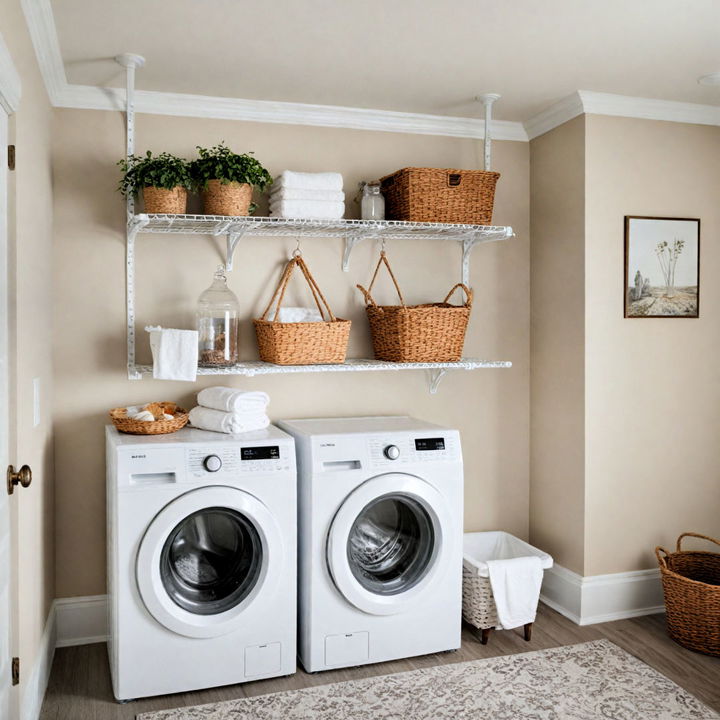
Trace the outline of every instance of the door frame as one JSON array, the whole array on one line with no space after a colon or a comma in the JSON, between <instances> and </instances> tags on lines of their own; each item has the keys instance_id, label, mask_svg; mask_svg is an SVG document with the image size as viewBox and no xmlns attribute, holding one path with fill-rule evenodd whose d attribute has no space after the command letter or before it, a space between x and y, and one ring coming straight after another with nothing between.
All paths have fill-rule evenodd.
<instances>
[{"instance_id":1,"label":"door frame","mask_svg":"<svg viewBox=\"0 0 720 720\"><path fill-rule=\"evenodd\" d=\"M4 39L0 33L0 111L2 115L0 131L0 288L4 289L0 294L0 473L3 477L10 458L10 440L13 417L11 407L11 359L8 340L10 336L10 290L13 286L9 263L10 231L9 217L10 213L7 150L9 139L9 119L18 109L22 89L20 79ZM17 581L17 503L11 503L3 482L0 492L0 524L8 528L6 550L9 558L0 558L0 571L5 568L7 572L5 579L8 588L7 601L0 602L0 633L5 633L0 639L0 648L4 648L0 660L0 714L14 720L19 715L19 698L18 687L11 687L10 665L11 657L15 655L19 644L17 636L17 617L18 599L16 595ZM5 541L0 537L0 546Z\"/></svg>"}]
</instances>

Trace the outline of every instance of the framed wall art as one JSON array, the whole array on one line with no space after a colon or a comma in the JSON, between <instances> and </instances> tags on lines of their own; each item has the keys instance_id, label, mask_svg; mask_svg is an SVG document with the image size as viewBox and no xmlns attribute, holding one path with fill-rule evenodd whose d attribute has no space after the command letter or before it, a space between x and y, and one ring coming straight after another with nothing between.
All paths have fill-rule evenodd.
<instances>
[{"instance_id":1,"label":"framed wall art","mask_svg":"<svg viewBox=\"0 0 720 720\"><path fill-rule=\"evenodd\" d=\"M626 318L699 318L700 219L625 216L624 314Z\"/></svg>"}]
</instances>

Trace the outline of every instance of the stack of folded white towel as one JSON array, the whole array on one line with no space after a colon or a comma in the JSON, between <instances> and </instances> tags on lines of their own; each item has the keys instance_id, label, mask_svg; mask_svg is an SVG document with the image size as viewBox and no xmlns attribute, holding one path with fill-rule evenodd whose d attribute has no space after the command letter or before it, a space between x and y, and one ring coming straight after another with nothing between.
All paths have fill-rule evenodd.
<instances>
[{"instance_id":1,"label":"stack of folded white towel","mask_svg":"<svg viewBox=\"0 0 720 720\"><path fill-rule=\"evenodd\" d=\"M269 396L263 392L247 392L219 386L204 389L199 392L197 398L198 406L192 409L189 414L189 420L192 426L200 429L231 434L242 433L266 428L270 423L266 410L269 402Z\"/></svg>"},{"instance_id":2,"label":"stack of folded white towel","mask_svg":"<svg viewBox=\"0 0 720 720\"><path fill-rule=\"evenodd\" d=\"M313 173L286 171L274 180L270 196L270 211L272 216L284 218L301 219L341 219L344 215L345 209L342 174L333 172Z\"/></svg>"}]
</instances>

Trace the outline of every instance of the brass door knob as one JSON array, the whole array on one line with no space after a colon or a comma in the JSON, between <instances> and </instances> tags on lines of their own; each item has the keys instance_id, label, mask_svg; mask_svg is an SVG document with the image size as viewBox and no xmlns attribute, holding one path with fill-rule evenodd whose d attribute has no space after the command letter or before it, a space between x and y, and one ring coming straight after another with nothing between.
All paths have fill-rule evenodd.
<instances>
[{"instance_id":1,"label":"brass door knob","mask_svg":"<svg viewBox=\"0 0 720 720\"><path fill-rule=\"evenodd\" d=\"M30 486L32 479L32 473L31 468L27 465L22 466L19 471L15 472L13 465L9 465L7 471L7 486L8 494L12 495L14 491L15 486L19 484L21 487L26 488Z\"/></svg>"}]
</instances>

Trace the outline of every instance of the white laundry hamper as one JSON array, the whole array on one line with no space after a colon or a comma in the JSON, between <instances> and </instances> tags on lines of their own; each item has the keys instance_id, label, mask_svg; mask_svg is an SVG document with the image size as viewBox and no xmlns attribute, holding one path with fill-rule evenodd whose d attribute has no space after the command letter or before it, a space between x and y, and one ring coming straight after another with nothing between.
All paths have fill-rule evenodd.
<instances>
[{"instance_id":1,"label":"white laundry hamper","mask_svg":"<svg viewBox=\"0 0 720 720\"><path fill-rule=\"evenodd\" d=\"M463 573L462 596L462 614L465 621L481 631L481 643L486 645L491 630L498 625L498 618L487 566L487 560L507 559L530 556L540 557L543 570L552 567L554 561L550 555L506 532L500 531L481 532L465 533L463 540ZM531 640L532 622L524 626L525 641Z\"/></svg>"}]
</instances>

